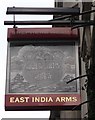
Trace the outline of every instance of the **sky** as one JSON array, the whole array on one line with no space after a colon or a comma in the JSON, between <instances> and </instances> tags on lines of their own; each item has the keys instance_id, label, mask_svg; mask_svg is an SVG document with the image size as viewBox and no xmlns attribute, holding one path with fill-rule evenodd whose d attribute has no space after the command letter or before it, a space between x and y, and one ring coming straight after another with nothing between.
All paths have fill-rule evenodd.
<instances>
[{"instance_id":1,"label":"sky","mask_svg":"<svg viewBox=\"0 0 95 120\"><path fill-rule=\"evenodd\" d=\"M4 26L4 21L7 20L13 20L13 16L11 15L6 15L7 6L8 7L14 7L12 6L19 7L54 7L54 0L0 0L0 59L1 57L0 62L0 75L1 79L0 80L1 80L0 85L0 120L3 118L49 118L50 112L51 111L5 111L4 108L4 102L5 98L4 100L5 91L6 75L6 70L7 54L7 28L14 27L12 26ZM24 16L16 16L16 20L45 20L52 19L52 16L44 16L46 15L42 16L41 15L36 16L36 15L31 16L27 16L27 17L23 15ZM17 26L20 27L52 27L50 26Z\"/></svg>"}]
</instances>

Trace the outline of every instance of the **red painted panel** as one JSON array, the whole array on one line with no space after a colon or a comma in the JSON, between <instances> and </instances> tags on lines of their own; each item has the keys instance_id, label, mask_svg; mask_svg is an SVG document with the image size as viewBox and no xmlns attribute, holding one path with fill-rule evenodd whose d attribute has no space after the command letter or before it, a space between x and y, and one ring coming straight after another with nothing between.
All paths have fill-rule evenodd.
<instances>
[{"instance_id":1,"label":"red painted panel","mask_svg":"<svg viewBox=\"0 0 95 120\"><path fill-rule=\"evenodd\" d=\"M17 38L21 39L19 38L24 39L31 39L36 38L34 39L43 38L48 38L52 39L53 38L57 39L59 38L72 39L70 40L74 39L78 40L77 38L79 37L78 32L78 30L77 29L71 30L71 28L67 27L61 28L63 27L56 27L58 28L54 27L52 28L9 28L8 31L8 39L9 41L15 39L19 39Z\"/></svg>"},{"instance_id":2,"label":"red painted panel","mask_svg":"<svg viewBox=\"0 0 95 120\"><path fill-rule=\"evenodd\" d=\"M19 106L32 106L30 107L35 106L39 106L37 107L44 106L50 106L48 107L53 106L51 107L56 106L72 106L79 105L80 103L80 95L78 94L7 94L5 97L6 101L5 99L5 106L7 107L12 106L16 106L14 107Z\"/></svg>"}]
</instances>

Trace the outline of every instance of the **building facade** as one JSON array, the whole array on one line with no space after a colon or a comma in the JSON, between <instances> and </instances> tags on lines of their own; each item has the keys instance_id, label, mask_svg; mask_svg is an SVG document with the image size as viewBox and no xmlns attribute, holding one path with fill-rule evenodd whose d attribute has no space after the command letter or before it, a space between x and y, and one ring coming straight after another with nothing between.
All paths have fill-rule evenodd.
<instances>
[{"instance_id":1,"label":"building facade","mask_svg":"<svg viewBox=\"0 0 95 120\"><path fill-rule=\"evenodd\" d=\"M84 26L79 26L78 28L80 37L79 52L79 64L80 62L79 67L80 65L79 70L80 76L83 75L87 75L87 77L81 77L80 80L80 91L81 101L82 105L79 106L81 106L80 110L76 110L72 111L73 110L56 111L55 114L57 114L57 118L59 113L59 118L81 118L85 119L86 118L90 118L95 117L93 108L94 103L88 101L93 101L94 97L94 92L93 94L94 88L93 86L94 82L94 66L95 52L94 46L95 42L93 42L95 37L94 32L95 29L93 25L86 25ZM70 7L74 8L75 7L79 7L80 9L80 13L87 11L88 13L81 15L77 17L78 20L82 20L87 21L94 20L94 12L93 14L94 7L93 2L67 2L63 0L55 0L55 7ZM59 16L54 16L54 18L60 17L64 17L61 15ZM55 113L53 112L52 112L53 114ZM88 11L93 11L91 12ZM65 19L60 19L63 20ZM91 80L92 78L92 81ZM56 118L56 115L55 116Z\"/></svg>"}]
</instances>

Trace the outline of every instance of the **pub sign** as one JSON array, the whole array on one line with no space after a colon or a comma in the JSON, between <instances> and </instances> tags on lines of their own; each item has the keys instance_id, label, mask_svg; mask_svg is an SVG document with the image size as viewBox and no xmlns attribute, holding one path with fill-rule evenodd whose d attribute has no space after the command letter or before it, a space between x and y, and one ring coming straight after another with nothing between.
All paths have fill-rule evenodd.
<instances>
[{"instance_id":1,"label":"pub sign","mask_svg":"<svg viewBox=\"0 0 95 120\"><path fill-rule=\"evenodd\" d=\"M78 76L79 75L78 58L78 43L79 37L77 29L73 30L70 29L72 28L67 27L63 28L61 27L57 27L59 28L53 27L55 28L9 28L8 31L7 39L8 43L7 66L7 75L6 86L5 105L5 109L8 110L53 110L57 109L61 110L66 109L70 109L75 106L80 104L79 84L78 80L72 82L68 84L66 82Z\"/></svg>"}]
</instances>

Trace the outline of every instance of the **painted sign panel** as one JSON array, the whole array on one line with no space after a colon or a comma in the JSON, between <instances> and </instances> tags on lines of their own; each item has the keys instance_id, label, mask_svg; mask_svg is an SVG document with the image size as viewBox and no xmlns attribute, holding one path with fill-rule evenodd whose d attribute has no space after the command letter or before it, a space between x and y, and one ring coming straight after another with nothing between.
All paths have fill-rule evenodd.
<instances>
[{"instance_id":1,"label":"painted sign panel","mask_svg":"<svg viewBox=\"0 0 95 120\"><path fill-rule=\"evenodd\" d=\"M8 63L7 78L6 99L5 104L6 102L6 108L10 107L10 109L21 106L31 106L31 109L36 109L32 106L40 107L41 110L41 106L48 107L45 109L50 109L54 106L74 106L80 104L79 85L78 81L74 81L69 84L65 83L74 78L78 75L78 47L74 41L73 44L65 44L61 43L61 45L57 44L56 45L50 44L42 44L36 45L29 41L31 41L30 39L26 45L27 38L23 43L19 41L17 42L9 42L8 51Z\"/></svg>"}]
</instances>

